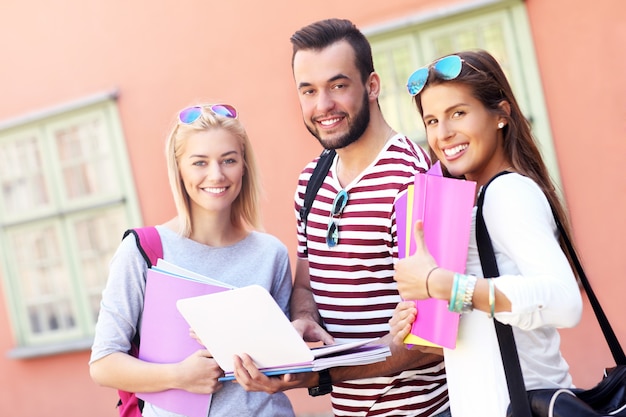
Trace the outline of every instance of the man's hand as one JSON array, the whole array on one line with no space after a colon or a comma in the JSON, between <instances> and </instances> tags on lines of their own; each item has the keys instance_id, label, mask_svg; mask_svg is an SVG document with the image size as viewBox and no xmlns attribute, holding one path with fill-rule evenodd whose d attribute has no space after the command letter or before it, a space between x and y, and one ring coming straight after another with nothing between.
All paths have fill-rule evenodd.
<instances>
[{"instance_id":1,"label":"man's hand","mask_svg":"<svg viewBox=\"0 0 626 417\"><path fill-rule=\"evenodd\" d=\"M413 323L418 313L414 303L411 301L403 301L398 304L391 319L389 320L390 330L390 335L392 339L392 343L396 346L411 350L417 350L424 353L429 353L441 356L443 355L443 349L438 347L415 345L408 345L404 343L405 338L409 335Z\"/></svg>"},{"instance_id":2,"label":"man's hand","mask_svg":"<svg viewBox=\"0 0 626 417\"><path fill-rule=\"evenodd\" d=\"M417 316L417 310L414 303L411 301L403 301L398 304L395 309L392 317L389 321L390 329L390 335L391 333L393 343L398 346L405 346L404 340L410 332L412 324Z\"/></svg>"},{"instance_id":3,"label":"man's hand","mask_svg":"<svg viewBox=\"0 0 626 417\"><path fill-rule=\"evenodd\" d=\"M302 318L292 321L292 324L297 331L303 339L307 342L318 342L320 341L324 343L324 345L330 345L334 344L334 338L321 326L316 322L312 320Z\"/></svg>"},{"instance_id":4,"label":"man's hand","mask_svg":"<svg viewBox=\"0 0 626 417\"><path fill-rule=\"evenodd\" d=\"M265 392L271 394L295 388L302 388L312 386L316 377L316 373L292 373L269 377L262 373L247 353L240 356L234 356L234 375L238 383L247 391L256 391Z\"/></svg>"}]
</instances>

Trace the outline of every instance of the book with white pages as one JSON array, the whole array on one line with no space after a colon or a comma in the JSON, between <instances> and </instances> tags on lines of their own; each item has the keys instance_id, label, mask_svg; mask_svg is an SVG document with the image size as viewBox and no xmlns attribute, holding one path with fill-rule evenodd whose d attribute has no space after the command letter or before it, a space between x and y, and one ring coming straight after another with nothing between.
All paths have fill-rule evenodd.
<instances>
[{"instance_id":1,"label":"book with white pages","mask_svg":"<svg viewBox=\"0 0 626 417\"><path fill-rule=\"evenodd\" d=\"M315 348L311 348L302 338L268 291L259 285L252 285L228 291L183 299L177 301L177 308L226 374L221 380L233 379L233 356L245 353L250 356L261 371L268 375L319 370L332 366L341 366L371 363L385 360L390 353L388 346L384 345L369 346L379 339L364 340Z\"/></svg>"},{"instance_id":2,"label":"book with white pages","mask_svg":"<svg viewBox=\"0 0 626 417\"><path fill-rule=\"evenodd\" d=\"M195 272L187 269L166 261L161 258L159 258L156 265L153 269L168 273L168 274L177 276L181 278L195 281L196 280L206 284L210 284L215 285L226 288L233 289L237 287Z\"/></svg>"},{"instance_id":3,"label":"book with white pages","mask_svg":"<svg viewBox=\"0 0 626 417\"><path fill-rule=\"evenodd\" d=\"M175 363L183 360L198 350L203 349L202 345L189 335L189 325L179 312L175 303L180 299L220 292L227 292L233 289L232 286L211 278L185 269L159 259L156 265L147 270L142 319L138 357L146 362L157 363ZM207 416L212 394L198 394L179 389L170 389L157 392L136 392L137 397L149 403L174 413L192 417Z\"/></svg>"}]
</instances>

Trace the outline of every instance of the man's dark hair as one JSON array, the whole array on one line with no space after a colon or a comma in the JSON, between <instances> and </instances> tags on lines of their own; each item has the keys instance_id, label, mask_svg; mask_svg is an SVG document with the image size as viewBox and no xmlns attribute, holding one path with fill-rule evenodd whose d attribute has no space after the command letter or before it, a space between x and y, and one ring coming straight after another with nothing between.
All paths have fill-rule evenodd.
<instances>
[{"instance_id":1,"label":"man's dark hair","mask_svg":"<svg viewBox=\"0 0 626 417\"><path fill-rule=\"evenodd\" d=\"M293 46L292 65L297 52L301 50L321 50L337 42L345 40L353 49L355 53L356 66L359 71L364 83L374 70L373 60L370 43L360 30L350 20L333 18L319 21L304 27L297 31L291 36L290 40Z\"/></svg>"}]
</instances>

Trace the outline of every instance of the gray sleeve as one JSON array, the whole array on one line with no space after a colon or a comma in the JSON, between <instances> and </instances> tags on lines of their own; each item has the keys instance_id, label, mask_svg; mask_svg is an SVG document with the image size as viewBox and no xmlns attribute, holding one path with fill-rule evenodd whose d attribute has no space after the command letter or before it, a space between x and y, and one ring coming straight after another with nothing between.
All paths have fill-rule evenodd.
<instances>
[{"instance_id":1,"label":"gray sleeve","mask_svg":"<svg viewBox=\"0 0 626 417\"><path fill-rule=\"evenodd\" d=\"M109 273L106 285L102 295L99 314L95 329L95 336L91 351L90 363L116 352L128 352L135 334L139 331L142 311L145 287L147 266L137 247L135 237L131 234L123 240L109 263Z\"/></svg>"},{"instance_id":2,"label":"gray sleeve","mask_svg":"<svg viewBox=\"0 0 626 417\"><path fill-rule=\"evenodd\" d=\"M292 288L292 275L288 252L285 246L280 243L275 260L275 273L271 293L274 298L285 314L290 318L290 300Z\"/></svg>"}]
</instances>

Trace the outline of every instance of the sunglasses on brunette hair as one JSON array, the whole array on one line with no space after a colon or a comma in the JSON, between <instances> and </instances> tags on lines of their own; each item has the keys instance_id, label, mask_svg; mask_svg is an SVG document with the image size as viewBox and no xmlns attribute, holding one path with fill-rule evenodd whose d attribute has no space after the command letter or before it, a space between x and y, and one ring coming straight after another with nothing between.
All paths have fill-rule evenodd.
<instances>
[{"instance_id":1,"label":"sunglasses on brunette hair","mask_svg":"<svg viewBox=\"0 0 626 417\"><path fill-rule=\"evenodd\" d=\"M463 62L465 63L475 70L481 73L481 71L457 55L451 55L440 59L429 65L418 69L409 76L407 83L407 88L410 95L415 96L421 92L425 86L428 79L429 72L431 68L442 78L445 80L452 80L458 77L461 71Z\"/></svg>"},{"instance_id":2,"label":"sunglasses on brunette hair","mask_svg":"<svg viewBox=\"0 0 626 417\"><path fill-rule=\"evenodd\" d=\"M211 105L194 106L183 109L179 114L179 118L180 122L186 124L190 124L194 122L199 119L202 114L203 109L208 109L214 114L218 116L235 119L237 116L237 110L233 106L226 104L215 104Z\"/></svg>"}]
</instances>

